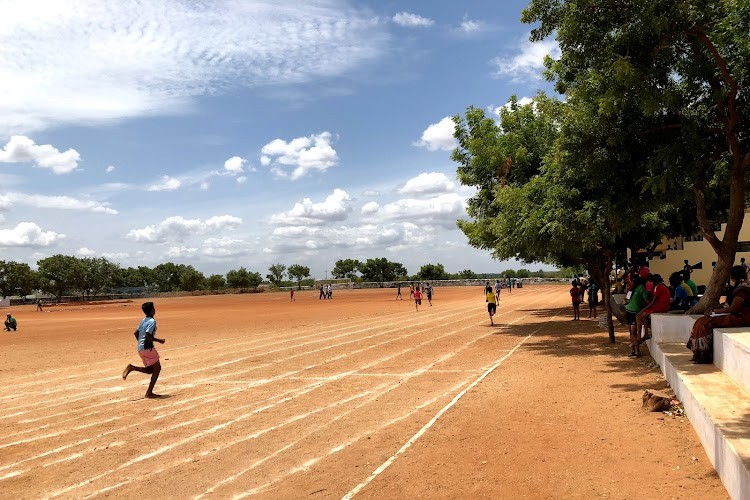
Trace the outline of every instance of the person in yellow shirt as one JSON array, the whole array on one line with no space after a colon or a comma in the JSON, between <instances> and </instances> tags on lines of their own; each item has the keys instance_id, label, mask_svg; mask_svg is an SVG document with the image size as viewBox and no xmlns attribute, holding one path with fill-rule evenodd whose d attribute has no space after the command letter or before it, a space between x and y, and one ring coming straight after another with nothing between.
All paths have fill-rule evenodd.
<instances>
[{"instance_id":1,"label":"person in yellow shirt","mask_svg":"<svg viewBox=\"0 0 750 500\"><path fill-rule=\"evenodd\" d=\"M496 294L490 289L486 294L486 300L488 312L491 324L491 326L494 326L493 317L495 315L497 307L497 301Z\"/></svg>"}]
</instances>

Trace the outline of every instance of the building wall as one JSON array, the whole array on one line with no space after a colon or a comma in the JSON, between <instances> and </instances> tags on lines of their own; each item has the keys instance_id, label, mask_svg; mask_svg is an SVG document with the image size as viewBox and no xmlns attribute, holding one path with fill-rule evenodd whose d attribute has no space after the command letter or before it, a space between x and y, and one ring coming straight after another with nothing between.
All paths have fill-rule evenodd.
<instances>
[{"instance_id":1,"label":"building wall","mask_svg":"<svg viewBox=\"0 0 750 500\"><path fill-rule=\"evenodd\" d=\"M698 241L688 241L680 239L680 249L664 250L665 258L654 257L649 263L649 268L652 274L660 274L666 282L670 274L683 269L685 258L692 265L702 262L704 268L694 270L691 277L697 285L706 285L713 271L713 264L718 258L709 243L704 240ZM750 215L746 209L742 228L738 239L739 243L750 243ZM739 264L742 257L746 258L746 262L750 265L750 252L737 252L735 264ZM721 230L716 233L719 238L723 237L726 225L722 223Z\"/></svg>"}]
</instances>

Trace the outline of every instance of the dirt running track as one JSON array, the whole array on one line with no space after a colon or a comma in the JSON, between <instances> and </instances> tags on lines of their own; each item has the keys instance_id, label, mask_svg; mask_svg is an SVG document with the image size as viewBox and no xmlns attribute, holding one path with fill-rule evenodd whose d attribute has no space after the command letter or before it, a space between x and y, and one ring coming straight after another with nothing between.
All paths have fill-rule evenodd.
<instances>
[{"instance_id":1,"label":"dirt running track","mask_svg":"<svg viewBox=\"0 0 750 500\"><path fill-rule=\"evenodd\" d=\"M627 360L623 344L610 345L594 321L570 322L566 287L530 286L502 296L497 327L490 328L481 288L437 288L433 307L423 304L418 313L410 300L396 301L394 290L336 291L332 301L318 301L317 292L299 292L293 304L286 293L163 299L156 302L163 369L156 391L168 397L158 400L143 400L148 377L134 371L125 382L120 375L126 363L138 361L132 333L141 317L140 302L50 308L39 314L30 306L12 308L20 331L0 334L0 498L231 498L635 498L727 498L687 420L639 411L643 389L665 387L656 370L643 360Z\"/></svg>"}]
</instances>

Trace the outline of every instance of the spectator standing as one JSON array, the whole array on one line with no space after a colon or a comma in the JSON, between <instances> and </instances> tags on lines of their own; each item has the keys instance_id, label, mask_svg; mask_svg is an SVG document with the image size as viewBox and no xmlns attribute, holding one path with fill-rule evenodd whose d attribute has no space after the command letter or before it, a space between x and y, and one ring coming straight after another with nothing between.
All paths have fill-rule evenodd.
<instances>
[{"instance_id":1,"label":"spectator standing","mask_svg":"<svg viewBox=\"0 0 750 500\"><path fill-rule=\"evenodd\" d=\"M577 280L574 280L571 288L569 292L572 300L572 304L574 312L574 316L573 320L580 320L580 305L584 292L580 287L579 289L579 284Z\"/></svg>"},{"instance_id":2,"label":"spectator standing","mask_svg":"<svg viewBox=\"0 0 750 500\"><path fill-rule=\"evenodd\" d=\"M598 288L596 284L592 281L589 285L587 289L588 293L588 299L589 311L588 318L597 318L598 294Z\"/></svg>"}]
</instances>

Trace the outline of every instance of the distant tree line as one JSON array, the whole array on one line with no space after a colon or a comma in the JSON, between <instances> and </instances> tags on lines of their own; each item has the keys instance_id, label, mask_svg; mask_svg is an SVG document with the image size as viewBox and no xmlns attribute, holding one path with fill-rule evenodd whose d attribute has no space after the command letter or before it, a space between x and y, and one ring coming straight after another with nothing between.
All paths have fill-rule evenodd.
<instances>
[{"instance_id":1,"label":"distant tree line","mask_svg":"<svg viewBox=\"0 0 750 500\"><path fill-rule=\"evenodd\" d=\"M257 289L263 282L277 287L310 286L314 284L309 267L298 264L286 265L279 263L271 265L264 279L260 273L242 267L228 271L225 275L214 274L207 276L190 265L167 262L151 268L146 266L123 267L103 257L77 257L58 254L38 261L36 271L27 264L11 261L0 261L0 293L3 297L12 296L27 296L37 292L54 295L58 301L65 295L80 295L83 300L90 300L105 292L133 288L146 288L161 292L236 289ZM372 258L362 262L355 259L337 260L331 272L332 278L348 278L356 281L378 282L382 288L385 282L418 280L423 281L458 279L482 279L500 276L517 277L553 277L557 274L571 276L574 270L568 269L557 272L531 272L525 269L503 271L493 274L479 274L467 269L453 274L446 272L442 264L424 264L417 273L411 276L401 263L389 261L385 258Z\"/></svg>"}]
</instances>

